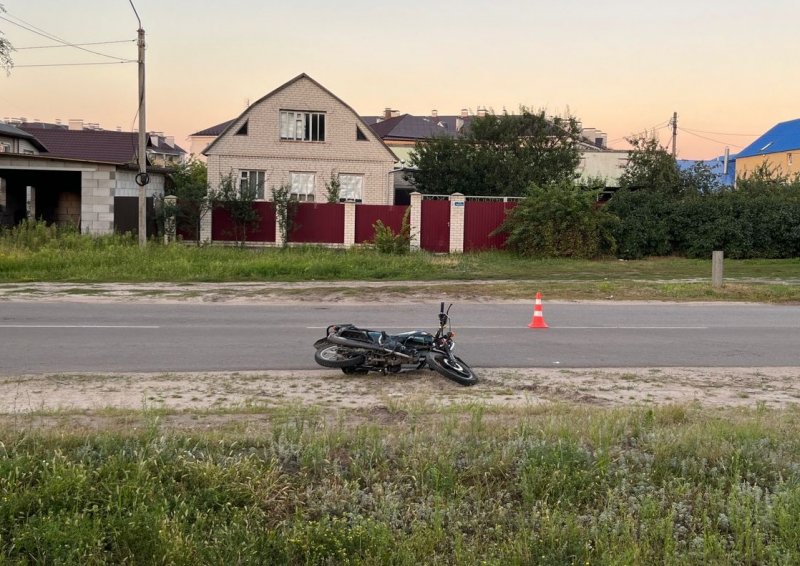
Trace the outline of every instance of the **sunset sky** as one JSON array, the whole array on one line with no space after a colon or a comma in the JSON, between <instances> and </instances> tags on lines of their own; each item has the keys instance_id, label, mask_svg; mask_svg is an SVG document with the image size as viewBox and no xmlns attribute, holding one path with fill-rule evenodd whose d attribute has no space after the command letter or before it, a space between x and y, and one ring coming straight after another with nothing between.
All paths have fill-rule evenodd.
<instances>
[{"instance_id":1,"label":"sunset sky","mask_svg":"<svg viewBox=\"0 0 800 566\"><path fill-rule=\"evenodd\" d=\"M678 157L709 158L722 154L727 145L734 154L778 122L800 117L800 85L796 26L800 20L800 1L690 0L525 1L521 0L406 0L402 2L296 0L284 2L258 0L133 0L147 34L147 129L166 133L188 150L187 135L239 115L248 104L301 73L307 73L363 115L381 114L386 106L409 114L458 114L461 108L515 111L522 105L556 114L571 113L586 125L607 132L610 147L626 148L625 137L654 128L665 145L672 136L667 121L678 112ZM79 118L108 128L137 129L137 65L117 60L135 60L137 20L129 0L0 0L8 12L0 15L0 29L18 50L12 53L16 66L8 77L0 73L0 116L52 121ZM104 56L69 47L37 49L58 44L41 33L75 44L130 41L83 46ZM79 67L71 63L112 63Z\"/></svg>"}]
</instances>

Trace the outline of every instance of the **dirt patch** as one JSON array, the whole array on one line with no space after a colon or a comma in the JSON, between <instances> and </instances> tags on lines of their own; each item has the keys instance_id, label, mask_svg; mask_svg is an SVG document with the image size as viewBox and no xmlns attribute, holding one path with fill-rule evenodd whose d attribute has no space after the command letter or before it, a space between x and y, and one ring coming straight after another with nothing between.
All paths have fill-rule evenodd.
<instances>
[{"instance_id":1,"label":"dirt patch","mask_svg":"<svg viewBox=\"0 0 800 566\"><path fill-rule=\"evenodd\" d=\"M374 422L397 423L407 418L406 408L416 406L442 406L479 403L500 406L519 406L536 404L573 403L603 406L666 404L696 402L706 406L751 407L758 406L781 407L800 402L800 368L719 368L557 369L496 369L477 369L482 381L474 387L462 387L430 371L384 376L377 374L349 376L333 370L216 373L23 375L0 377L0 413L7 416L57 413L74 415L147 410L215 413L232 412L257 414L266 410L290 407L310 407L361 412Z\"/></svg>"}]
</instances>

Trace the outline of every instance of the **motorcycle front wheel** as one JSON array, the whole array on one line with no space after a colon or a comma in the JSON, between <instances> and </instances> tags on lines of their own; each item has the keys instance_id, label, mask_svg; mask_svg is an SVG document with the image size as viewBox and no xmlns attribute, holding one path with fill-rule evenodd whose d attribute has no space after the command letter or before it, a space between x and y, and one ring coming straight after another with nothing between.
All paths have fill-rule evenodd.
<instances>
[{"instance_id":1,"label":"motorcycle front wheel","mask_svg":"<svg viewBox=\"0 0 800 566\"><path fill-rule=\"evenodd\" d=\"M474 385L478 382L478 378L466 362L456 356L450 357L443 353L434 351L427 354L427 360L430 368L447 378L460 384L466 386Z\"/></svg>"},{"instance_id":2,"label":"motorcycle front wheel","mask_svg":"<svg viewBox=\"0 0 800 566\"><path fill-rule=\"evenodd\" d=\"M332 368L348 368L358 366L364 363L365 359L363 355L348 349L335 345L321 348L315 351L314 358L317 363L322 366Z\"/></svg>"}]
</instances>

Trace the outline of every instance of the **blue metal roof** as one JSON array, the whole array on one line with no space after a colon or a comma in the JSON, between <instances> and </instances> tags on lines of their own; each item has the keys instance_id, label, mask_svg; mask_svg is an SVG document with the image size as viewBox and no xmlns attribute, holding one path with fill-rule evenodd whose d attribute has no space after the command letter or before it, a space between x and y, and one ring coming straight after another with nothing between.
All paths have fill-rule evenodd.
<instances>
[{"instance_id":1,"label":"blue metal roof","mask_svg":"<svg viewBox=\"0 0 800 566\"><path fill-rule=\"evenodd\" d=\"M776 125L748 146L738 153L736 157L741 158L785 152L795 150L800 150L800 119L795 119L790 121L782 122Z\"/></svg>"},{"instance_id":2,"label":"blue metal roof","mask_svg":"<svg viewBox=\"0 0 800 566\"><path fill-rule=\"evenodd\" d=\"M718 157L706 160L677 160L678 167L683 171L687 171L697 164L701 164L707 167L721 185L726 186L733 186L736 179L735 170L736 156L730 156L728 160L727 172L725 172L725 160L724 156Z\"/></svg>"}]
</instances>

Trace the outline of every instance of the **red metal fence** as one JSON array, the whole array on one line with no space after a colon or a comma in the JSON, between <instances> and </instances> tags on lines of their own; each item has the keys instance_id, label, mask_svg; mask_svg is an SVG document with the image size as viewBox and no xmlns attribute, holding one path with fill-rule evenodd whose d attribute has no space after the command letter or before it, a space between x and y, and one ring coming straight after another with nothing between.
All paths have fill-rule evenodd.
<instances>
[{"instance_id":1,"label":"red metal fence","mask_svg":"<svg viewBox=\"0 0 800 566\"><path fill-rule=\"evenodd\" d=\"M304 243L323 243L340 244L344 243L344 206L337 203L298 203L293 220L293 227L288 237L289 242Z\"/></svg>"},{"instance_id":2,"label":"red metal fence","mask_svg":"<svg viewBox=\"0 0 800 566\"><path fill-rule=\"evenodd\" d=\"M505 246L507 235L503 234L491 235L503 222L508 211L516 206L517 202L487 201L467 201L465 210L464 245L464 251L476 251L488 249L499 249Z\"/></svg>"},{"instance_id":3,"label":"red metal fence","mask_svg":"<svg viewBox=\"0 0 800 566\"><path fill-rule=\"evenodd\" d=\"M400 233L404 216L408 207L397 205L367 205L361 204L356 206L355 243L362 243L374 240L374 225L379 219L386 226L390 227L395 233Z\"/></svg>"},{"instance_id":4,"label":"red metal fence","mask_svg":"<svg viewBox=\"0 0 800 566\"><path fill-rule=\"evenodd\" d=\"M261 215L261 221L256 227L248 230L246 240L252 242L275 242L275 211L273 202L255 202L252 207ZM215 208L212 213L212 240L227 241L235 240L235 236L234 225L229 214L223 208Z\"/></svg>"},{"instance_id":5,"label":"red metal fence","mask_svg":"<svg viewBox=\"0 0 800 566\"><path fill-rule=\"evenodd\" d=\"M504 247L506 239L504 234L492 234L502 223L508 211L516 206L516 202L470 200L460 201L422 199L420 215L421 221L418 231L420 247L425 250L437 253L446 253L450 251L451 210L463 211L464 223L464 251L474 251ZM289 243L345 244L345 205L338 203L297 203ZM348 232L355 235L354 243L359 244L374 240L374 224L379 220L398 234L401 230L404 215L409 207L401 205L373 205L357 204L355 208L355 225L348 228ZM258 202L253 205L262 217L258 227L248 231L247 238L248 242L275 242L276 219L274 204L270 202ZM212 240L227 241L235 239L233 224L228 214L220 207L212 212ZM455 208L455 201L464 208Z\"/></svg>"}]
</instances>

